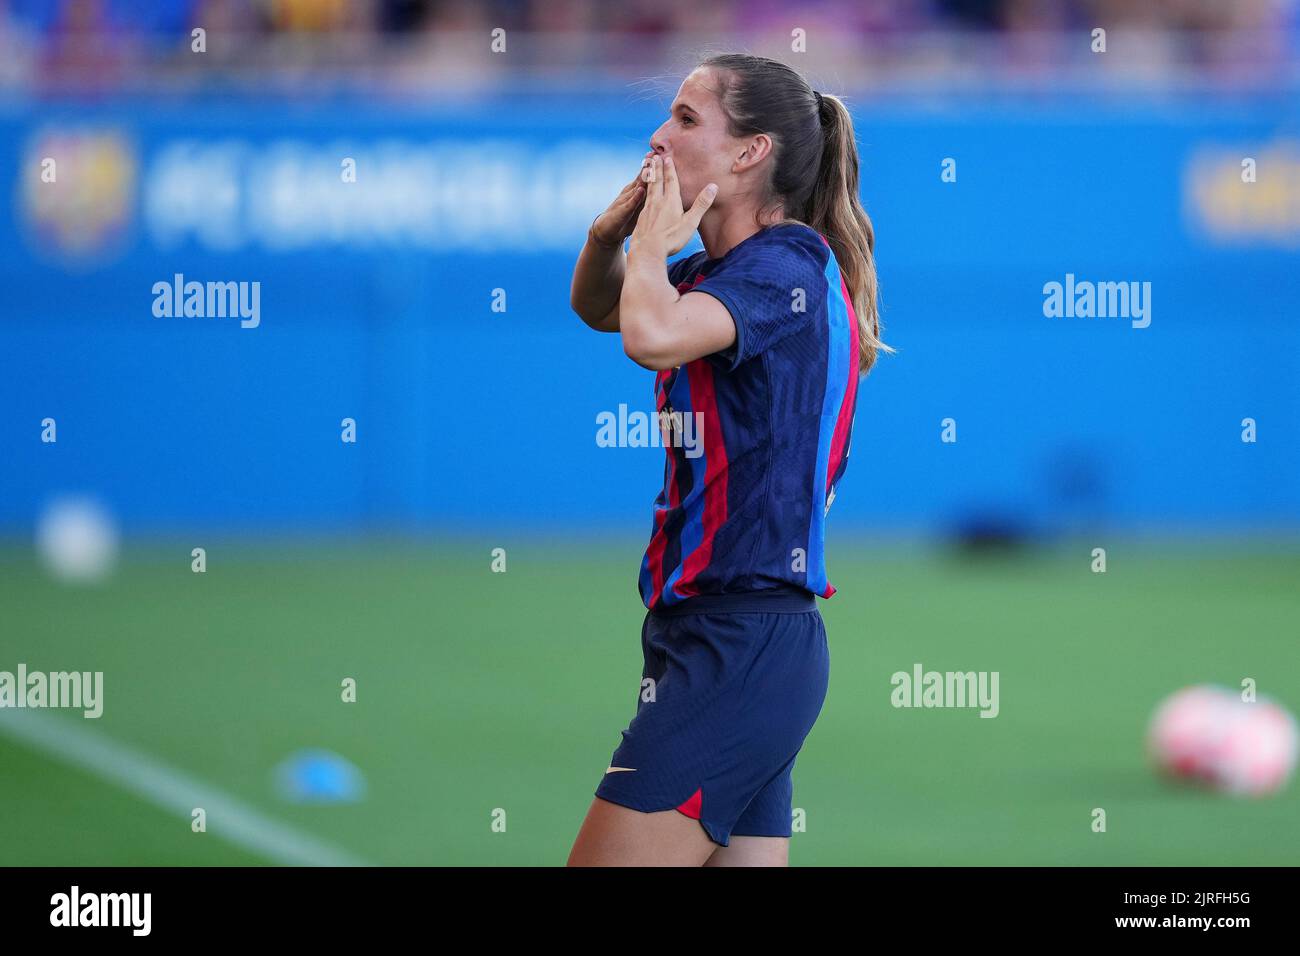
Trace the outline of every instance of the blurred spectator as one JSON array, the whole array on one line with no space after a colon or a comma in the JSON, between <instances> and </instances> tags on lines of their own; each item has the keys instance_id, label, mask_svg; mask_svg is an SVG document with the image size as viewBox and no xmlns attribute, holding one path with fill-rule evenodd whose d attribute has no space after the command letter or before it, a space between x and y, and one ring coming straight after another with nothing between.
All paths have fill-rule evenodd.
<instances>
[{"instance_id":1,"label":"blurred spectator","mask_svg":"<svg viewBox=\"0 0 1300 956\"><path fill-rule=\"evenodd\" d=\"M1088 84L1124 82L1295 84L1300 40L1299 0L1152 0L881 0L869 4L854 0L625 0L616 4L590 0L5 0L0 0L0 82L5 88L84 93L122 88L156 88L160 83L333 89L343 86L463 87L481 78L490 83L512 70L529 71L542 81L586 85L599 77L659 74L682 54L706 47L744 49L779 57L791 51L792 30L804 30L811 73L833 75L843 87L867 82ZM488 43L493 29L506 29L511 56L491 60ZM188 56L191 29L200 26L208 33L207 57ZM1095 27L1107 29L1109 57L1091 57L1090 36Z\"/></svg>"}]
</instances>

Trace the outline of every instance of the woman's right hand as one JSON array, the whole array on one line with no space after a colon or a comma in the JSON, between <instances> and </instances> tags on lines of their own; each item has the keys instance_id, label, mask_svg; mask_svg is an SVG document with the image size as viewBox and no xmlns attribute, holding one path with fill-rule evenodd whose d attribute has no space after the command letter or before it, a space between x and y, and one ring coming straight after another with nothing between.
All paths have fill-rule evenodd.
<instances>
[{"instance_id":1,"label":"woman's right hand","mask_svg":"<svg viewBox=\"0 0 1300 956\"><path fill-rule=\"evenodd\" d=\"M596 241L602 245L612 248L621 246L624 240L634 231L638 217L646 199L646 186L642 179L646 164L654 152L650 151L646 155L636 177L623 188L610 205L593 223L591 231Z\"/></svg>"}]
</instances>

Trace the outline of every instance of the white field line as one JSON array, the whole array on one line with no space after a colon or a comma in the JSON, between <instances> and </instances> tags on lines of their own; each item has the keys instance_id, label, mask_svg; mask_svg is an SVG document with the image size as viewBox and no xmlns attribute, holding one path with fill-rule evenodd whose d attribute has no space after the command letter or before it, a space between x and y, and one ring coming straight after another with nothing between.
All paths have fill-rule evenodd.
<instances>
[{"instance_id":1,"label":"white field line","mask_svg":"<svg viewBox=\"0 0 1300 956\"><path fill-rule=\"evenodd\" d=\"M134 793L165 810L190 821L194 808L204 808L209 832L275 863L298 866L363 866L369 863L291 826L268 817L246 803L130 747L67 719L4 706L0 711L0 732L45 754L52 755Z\"/></svg>"}]
</instances>

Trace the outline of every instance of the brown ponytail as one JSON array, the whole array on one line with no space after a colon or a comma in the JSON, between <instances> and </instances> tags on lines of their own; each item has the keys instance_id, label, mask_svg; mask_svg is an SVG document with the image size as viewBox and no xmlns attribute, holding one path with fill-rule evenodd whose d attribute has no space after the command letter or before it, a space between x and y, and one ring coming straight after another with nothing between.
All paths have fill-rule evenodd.
<instances>
[{"instance_id":1,"label":"brown ponytail","mask_svg":"<svg viewBox=\"0 0 1300 956\"><path fill-rule=\"evenodd\" d=\"M840 267L858 323L860 375L869 372L879 351L894 352L881 338L874 253L874 228L859 199L859 159L851 115L840 99L832 94L817 94L795 70L777 61L747 54L723 54L707 58L701 65L716 71L723 88L718 93L733 137L765 131L773 140L775 158L769 196L760 205L760 211L782 205L788 217L781 223L804 223L826 237Z\"/></svg>"}]
</instances>

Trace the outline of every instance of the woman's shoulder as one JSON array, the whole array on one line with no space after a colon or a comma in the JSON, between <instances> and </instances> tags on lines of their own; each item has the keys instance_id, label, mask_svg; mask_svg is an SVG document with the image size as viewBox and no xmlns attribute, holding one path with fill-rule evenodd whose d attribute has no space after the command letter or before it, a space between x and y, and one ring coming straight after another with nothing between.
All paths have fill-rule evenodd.
<instances>
[{"instance_id":1,"label":"woman's shoulder","mask_svg":"<svg viewBox=\"0 0 1300 956\"><path fill-rule=\"evenodd\" d=\"M734 247L720 258L710 259L704 250L680 258L669 264L669 277L675 286L690 282L703 271L710 275L734 269L741 271L754 268L763 268L785 262L792 257L821 269L831 251L822 235L809 225L797 220L789 220L764 227Z\"/></svg>"},{"instance_id":2,"label":"woman's shoulder","mask_svg":"<svg viewBox=\"0 0 1300 956\"><path fill-rule=\"evenodd\" d=\"M800 274L810 269L821 275L833 253L831 247L822 234L812 227L800 221L786 221L769 226L759 235L763 237L757 245L757 259L765 262L768 267L783 270L793 270Z\"/></svg>"},{"instance_id":3,"label":"woman's shoulder","mask_svg":"<svg viewBox=\"0 0 1300 956\"><path fill-rule=\"evenodd\" d=\"M823 263L830 250L829 245L822 234L808 224L795 220L787 220L767 227L757 236L762 246L790 249L808 253L816 260Z\"/></svg>"},{"instance_id":4,"label":"woman's shoulder","mask_svg":"<svg viewBox=\"0 0 1300 956\"><path fill-rule=\"evenodd\" d=\"M787 220L782 222L767 225L734 247L719 262L725 264L731 261L747 262L755 260L767 263L779 262L791 257L799 258L810 257L815 263L824 264L829 247L822 235L809 225L797 220Z\"/></svg>"},{"instance_id":5,"label":"woman's shoulder","mask_svg":"<svg viewBox=\"0 0 1300 956\"><path fill-rule=\"evenodd\" d=\"M768 226L767 232L778 241L817 248L826 247L827 243L823 235L807 223L791 219Z\"/></svg>"}]
</instances>

